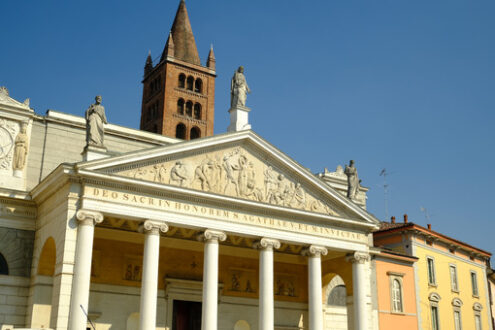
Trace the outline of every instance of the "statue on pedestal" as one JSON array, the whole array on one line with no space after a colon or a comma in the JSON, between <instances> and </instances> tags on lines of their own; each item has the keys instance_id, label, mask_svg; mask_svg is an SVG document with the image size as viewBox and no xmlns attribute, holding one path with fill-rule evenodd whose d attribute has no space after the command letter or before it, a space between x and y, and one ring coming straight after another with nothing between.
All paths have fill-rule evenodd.
<instances>
[{"instance_id":1,"label":"statue on pedestal","mask_svg":"<svg viewBox=\"0 0 495 330\"><path fill-rule=\"evenodd\" d=\"M244 74L243 75L244 70L243 66L240 66L235 73L231 81L231 108L235 108L239 106L244 108L246 103L247 94L251 92L247 84Z\"/></svg>"},{"instance_id":2,"label":"statue on pedestal","mask_svg":"<svg viewBox=\"0 0 495 330\"><path fill-rule=\"evenodd\" d=\"M358 179L358 175L356 167L354 165L354 160L350 160L350 164L345 166L345 171L343 172L347 175L348 183L347 197L351 199L357 198L357 194L359 190L360 184L360 180Z\"/></svg>"},{"instance_id":3,"label":"statue on pedestal","mask_svg":"<svg viewBox=\"0 0 495 330\"><path fill-rule=\"evenodd\" d=\"M105 114L105 108L101 105L102 97L99 95L95 97L95 103L90 106L86 111L85 115L86 121L86 129L87 127L86 138L87 146L92 146L104 148L104 124L107 124L107 120Z\"/></svg>"}]
</instances>

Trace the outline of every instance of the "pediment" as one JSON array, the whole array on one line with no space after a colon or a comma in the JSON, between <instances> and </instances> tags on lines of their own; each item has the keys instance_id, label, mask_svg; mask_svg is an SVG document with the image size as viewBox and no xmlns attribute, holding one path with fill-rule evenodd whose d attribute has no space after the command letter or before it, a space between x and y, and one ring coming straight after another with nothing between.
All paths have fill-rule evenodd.
<instances>
[{"instance_id":1,"label":"pediment","mask_svg":"<svg viewBox=\"0 0 495 330\"><path fill-rule=\"evenodd\" d=\"M258 202L298 210L344 218L366 220L371 223L375 222L371 215L334 190L308 171L252 132L248 131L243 133L231 133L194 141L190 141L133 153L108 159L89 162L79 167L115 176L130 178L141 181L179 187L213 194Z\"/></svg>"}]
</instances>

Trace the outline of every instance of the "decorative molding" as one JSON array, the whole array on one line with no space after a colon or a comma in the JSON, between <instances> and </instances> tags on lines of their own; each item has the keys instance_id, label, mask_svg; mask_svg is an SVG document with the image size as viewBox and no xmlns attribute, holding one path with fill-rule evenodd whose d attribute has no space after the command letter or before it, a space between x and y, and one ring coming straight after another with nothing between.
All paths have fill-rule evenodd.
<instances>
[{"instance_id":1,"label":"decorative molding","mask_svg":"<svg viewBox=\"0 0 495 330\"><path fill-rule=\"evenodd\" d=\"M476 310L474 311L480 312L483 308L483 307L480 303L476 302L473 305L473 310Z\"/></svg>"},{"instance_id":2,"label":"decorative molding","mask_svg":"<svg viewBox=\"0 0 495 330\"><path fill-rule=\"evenodd\" d=\"M391 271L387 271L386 275L387 274L389 276L403 277L407 274L404 273Z\"/></svg>"},{"instance_id":3,"label":"decorative molding","mask_svg":"<svg viewBox=\"0 0 495 330\"><path fill-rule=\"evenodd\" d=\"M207 229L202 233L200 233L196 238L200 241L219 241L221 242L226 240L227 236L224 232L220 231Z\"/></svg>"},{"instance_id":4,"label":"decorative molding","mask_svg":"<svg viewBox=\"0 0 495 330\"><path fill-rule=\"evenodd\" d=\"M165 233L168 231L169 227L166 223L149 220L147 220L139 226L139 232L147 234L158 235L161 233L159 232Z\"/></svg>"},{"instance_id":5,"label":"decorative molding","mask_svg":"<svg viewBox=\"0 0 495 330\"><path fill-rule=\"evenodd\" d=\"M438 293L434 292L433 292L431 293L430 293L428 297L429 301L438 303L441 299L441 297Z\"/></svg>"},{"instance_id":6,"label":"decorative molding","mask_svg":"<svg viewBox=\"0 0 495 330\"><path fill-rule=\"evenodd\" d=\"M452 303L453 306L456 307L461 307L463 304L462 300L458 298L453 298Z\"/></svg>"},{"instance_id":7,"label":"decorative molding","mask_svg":"<svg viewBox=\"0 0 495 330\"><path fill-rule=\"evenodd\" d=\"M319 257L327 255L328 251L325 247L316 245L310 245L308 248L303 250L302 253L305 256L315 257Z\"/></svg>"},{"instance_id":8,"label":"decorative molding","mask_svg":"<svg viewBox=\"0 0 495 330\"><path fill-rule=\"evenodd\" d=\"M81 209L77 211L76 216L77 220L79 220L79 225L89 225L93 226L102 222L103 222L104 217L102 213L93 211L83 210L85 209Z\"/></svg>"},{"instance_id":9,"label":"decorative molding","mask_svg":"<svg viewBox=\"0 0 495 330\"><path fill-rule=\"evenodd\" d=\"M257 249L268 249L270 250L275 249L279 249L281 245L280 241L275 239L267 238L262 238L254 243L253 247Z\"/></svg>"},{"instance_id":10,"label":"decorative molding","mask_svg":"<svg viewBox=\"0 0 495 330\"><path fill-rule=\"evenodd\" d=\"M356 263L363 264L368 261L370 260L370 256L368 253L360 252L354 252L353 254L349 255L346 257L346 261L353 263Z\"/></svg>"}]
</instances>

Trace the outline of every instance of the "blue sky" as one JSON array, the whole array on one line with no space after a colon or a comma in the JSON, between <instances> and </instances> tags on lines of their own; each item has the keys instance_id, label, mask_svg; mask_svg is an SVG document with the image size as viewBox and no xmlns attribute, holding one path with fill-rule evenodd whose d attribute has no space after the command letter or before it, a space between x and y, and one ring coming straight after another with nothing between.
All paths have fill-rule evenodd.
<instances>
[{"instance_id":1,"label":"blue sky","mask_svg":"<svg viewBox=\"0 0 495 330\"><path fill-rule=\"evenodd\" d=\"M363 185L370 187L368 210L381 219L385 219L382 168L389 170L389 214L400 218L407 212L411 220L421 225L432 223L433 229L486 250L495 251L491 240L495 231L495 220L492 212L495 158L494 108L495 64L495 1L352 1L315 0L311 1L210 1L188 0L187 5L200 56L204 64L210 45L214 45L217 64L215 133L223 133L228 125L228 114L230 79L237 66L244 65L247 79L252 91L247 103L252 109L250 120L254 131L315 173L355 159ZM179 1L153 1L10 1L3 4L0 27L3 32L0 56L0 85L5 85L15 99L31 98L31 105L39 115L50 109L81 115L97 94L102 94L109 122L137 128L139 123L143 67L149 49L154 59L160 56ZM419 207L427 208L430 218L428 222Z\"/></svg>"}]
</instances>

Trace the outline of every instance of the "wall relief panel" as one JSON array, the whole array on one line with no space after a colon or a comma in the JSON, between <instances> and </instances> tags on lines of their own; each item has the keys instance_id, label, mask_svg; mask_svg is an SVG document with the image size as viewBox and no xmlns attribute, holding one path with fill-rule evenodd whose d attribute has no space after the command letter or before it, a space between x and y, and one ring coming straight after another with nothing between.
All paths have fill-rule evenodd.
<instances>
[{"instance_id":1,"label":"wall relief panel","mask_svg":"<svg viewBox=\"0 0 495 330\"><path fill-rule=\"evenodd\" d=\"M209 153L184 157L180 159L169 160L122 171L112 171L116 174L141 180L177 186L239 198L313 212L338 216L343 212L332 208L323 202L294 179L290 178L287 174L273 166L264 162L247 150L240 147L233 147L228 149L213 151Z\"/></svg>"}]
</instances>

